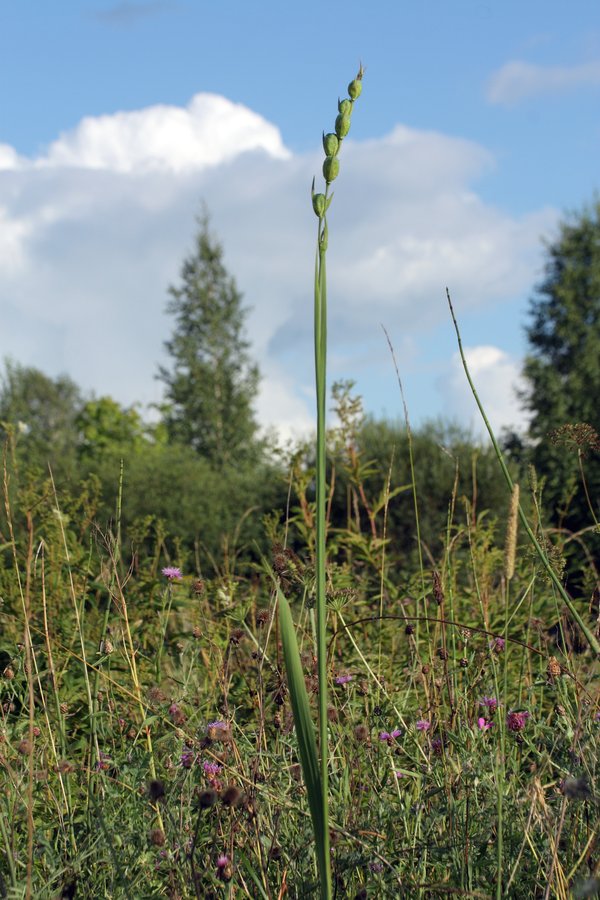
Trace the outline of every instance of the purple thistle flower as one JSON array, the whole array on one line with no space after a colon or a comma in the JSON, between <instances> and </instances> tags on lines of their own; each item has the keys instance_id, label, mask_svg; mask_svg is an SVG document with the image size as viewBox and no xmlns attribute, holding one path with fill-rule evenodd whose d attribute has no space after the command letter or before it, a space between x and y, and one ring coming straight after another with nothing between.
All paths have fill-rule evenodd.
<instances>
[{"instance_id":1,"label":"purple thistle flower","mask_svg":"<svg viewBox=\"0 0 600 900\"><path fill-rule=\"evenodd\" d=\"M493 697L484 696L479 703L479 705L484 706L488 708L493 711L497 710L498 704L498 700Z\"/></svg>"},{"instance_id":2,"label":"purple thistle flower","mask_svg":"<svg viewBox=\"0 0 600 900\"><path fill-rule=\"evenodd\" d=\"M335 682L336 684L340 685L344 685L348 683L352 680L353 676L349 674L345 674L347 675L341 675L336 677Z\"/></svg>"},{"instance_id":3,"label":"purple thistle flower","mask_svg":"<svg viewBox=\"0 0 600 900\"><path fill-rule=\"evenodd\" d=\"M529 712L525 711L509 711L506 721L508 729L513 732L521 732L525 727L527 720L530 716Z\"/></svg>"},{"instance_id":4,"label":"purple thistle flower","mask_svg":"<svg viewBox=\"0 0 600 900\"><path fill-rule=\"evenodd\" d=\"M405 777L405 773L399 770L396 770L394 773L396 778L400 779Z\"/></svg>"},{"instance_id":5,"label":"purple thistle flower","mask_svg":"<svg viewBox=\"0 0 600 900\"><path fill-rule=\"evenodd\" d=\"M165 567L161 570L163 575L170 581L175 580L181 579L183 577L180 568L176 567L168 566L170 567Z\"/></svg>"},{"instance_id":6,"label":"purple thistle flower","mask_svg":"<svg viewBox=\"0 0 600 900\"><path fill-rule=\"evenodd\" d=\"M195 753L189 750L185 750L181 755L180 760L180 765L184 768L188 769L192 767L192 766L195 761Z\"/></svg>"},{"instance_id":7,"label":"purple thistle flower","mask_svg":"<svg viewBox=\"0 0 600 900\"><path fill-rule=\"evenodd\" d=\"M505 646L505 640L500 637L496 637L490 644L490 648L497 653L499 653L504 650Z\"/></svg>"},{"instance_id":8,"label":"purple thistle flower","mask_svg":"<svg viewBox=\"0 0 600 900\"><path fill-rule=\"evenodd\" d=\"M389 741L399 737L402 735L401 729L395 728L392 732L382 731L379 734L379 741Z\"/></svg>"},{"instance_id":9,"label":"purple thistle flower","mask_svg":"<svg viewBox=\"0 0 600 900\"><path fill-rule=\"evenodd\" d=\"M431 725L431 721L424 719L419 719L416 723L416 727L418 731L426 732L430 729Z\"/></svg>"},{"instance_id":10,"label":"purple thistle flower","mask_svg":"<svg viewBox=\"0 0 600 900\"><path fill-rule=\"evenodd\" d=\"M229 863L229 860L227 856L228 855L222 854L217 858L217 867L218 869L222 869L226 867Z\"/></svg>"},{"instance_id":11,"label":"purple thistle flower","mask_svg":"<svg viewBox=\"0 0 600 900\"><path fill-rule=\"evenodd\" d=\"M221 720L218 720L208 723L207 728L221 730L227 730L228 726L227 722Z\"/></svg>"},{"instance_id":12,"label":"purple thistle flower","mask_svg":"<svg viewBox=\"0 0 600 900\"><path fill-rule=\"evenodd\" d=\"M222 770L222 766L214 762L204 761L203 766L204 771L209 777L213 777L219 774Z\"/></svg>"}]
</instances>

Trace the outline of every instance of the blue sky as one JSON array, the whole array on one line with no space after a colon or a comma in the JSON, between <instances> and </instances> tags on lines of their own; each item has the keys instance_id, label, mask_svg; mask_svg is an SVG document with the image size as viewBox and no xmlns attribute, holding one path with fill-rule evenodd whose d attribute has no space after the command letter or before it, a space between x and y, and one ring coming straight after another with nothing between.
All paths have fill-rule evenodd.
<instances>
[{"instance_id":1,"label":"blue sky","mask_svg":"<svg viewBox=\"0 0 600 900\"><path fill-rule=\"evenodd\" d=\"M321 163L320 133L332 127L336 101L362 60L366 73L331 212L331 378L354 377L370 411L397 416L400 409L394 373L380 325L385 323L395 347L413 421L444 414L472 424L473 408L457 367L451 324L445 308L445 286L450 286L476 374L497 426L523 423L513 392L523 352L527 302L543 266L542 236L553 237L560 217L592 199L599 185L600 131L600 6L595 2L443 0L365 3L199 2L24 2L3 9L0 29L0 309L3 314L0 353L53 374L67 370L86 389L112 394L123 403L159 401L161 389L154 376L170 326L163 307L194 232L194 216L205 199L232 272L250 307L249 330L264 376L259 412L262 422L290 429L307 427L311 420L310 292L314 223L306 192Z\"/></svg>"}]
</instances>

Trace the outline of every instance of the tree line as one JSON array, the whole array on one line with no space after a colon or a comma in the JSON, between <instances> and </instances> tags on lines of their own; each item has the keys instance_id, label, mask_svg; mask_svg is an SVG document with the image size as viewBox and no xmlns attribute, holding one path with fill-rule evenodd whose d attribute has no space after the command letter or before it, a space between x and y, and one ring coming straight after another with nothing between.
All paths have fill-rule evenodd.
<instances>
[{"instance_id":1,"label":"tree line","mask_svg":"<svg viewBox=\"0 0 600 900\"><path fill-rule=\"evenodd\" d=\"M234 540L250 554L259 552L265 541L264 517L274 513L283 518L303 490L311 502L311 447L298 446L284 457L260 433L253 406L261 377L245 332L246 308L237 285L225 267L223 247L212 233L207 215L199 219L193 250L183 261L179 283L170 288L167 309L174 326L166 345L169 362L156 372L165 389L157 422L145 422L135 407L125 408L110 397L87 397L67 375L52 378L35 369L7 360L0 381L0 430L12 491L46 477L49 463L56 484L73 493L85 482L95 490L98 520L109 527L118 515L127 542L144 541L150 532L159 530L188 551L219 559L226 542ZM520 399L531 415L527 432L503 435L503 446L517 477L534 487L533 499L542 520L569 539L575 554L584 546L588 570L596 577L600 498L600 203L596 202L563 222L555 240L547 245L545 275L531 297L526 328L528 348L523 371L526 387ZM487 508L501 516L507 503L491 452L447 422L426 425L413 435L415 472L421 503L422 539L433 555L447 521L449 496L465 497L472 516ZM364 416L350 384L333 386L341 425L330 441L330 462L335 479L330 507L331 523L349 521L348 499L359 482L372 498L380 495L393 465L392 485L410 485L406 430L400 425ZM412 558L415 548L411 493L400 489L390 505L389 539L399 557ZM369 530L368 500L361 513ZM120 491L121 460L124 474Z\"/></svg>"}]
</instances>

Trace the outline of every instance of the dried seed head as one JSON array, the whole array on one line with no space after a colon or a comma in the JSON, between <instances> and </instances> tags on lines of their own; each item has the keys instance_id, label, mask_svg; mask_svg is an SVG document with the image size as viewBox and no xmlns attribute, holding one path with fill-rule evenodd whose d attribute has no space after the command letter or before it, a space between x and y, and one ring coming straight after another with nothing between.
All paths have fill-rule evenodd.
<instances>
[{"instance_id":1,"label":"dried seed head","mask_svg":"<svg viewBox=\"0 0 600 900\"><path fill-rule=\"evenodd\" d=\"M159 779L150 781L148 788L148 793L149 799L153 802L163 799L165 796L165 784Z\"/></svg>"},{"instance_id":2,"label":"dried seed head","mask_svg":"<svg viewBox=\"0 0 600 900\"><path fill-rule=\"evenodd\" d=\"M339 141L338 136L334 133L323 134L323 145L324 151L326 156L335 156L339 151Z\"/></svg>"},{"instance_id":3,"label":"dried seed head","mask_svg":"<svg viewBox=\"0 0 600 900\"><path fill-rule=\"evenodd\" d=\"M165 836L163 830L156 828L149 831L149 841L151 845L156 846L163 846L165 843Z\"/></svg>"},{"instance_id":4,"label":"dried seed head","mask_svg":"<svg viewBox=\"0 0 600 900\"><path fill-rule=\"evenodd\" d=\"M236 785L231 785L221 793L220 798L224 806L231 808L238 806L242 799L242 792Z\"/></svg>"},{"instance_id":5,"label":"dried seed head","mask_svg":"<svg viewBox=\"0 0 600 900\"><path fill-rule=\"evenodd\" d=\"M369 740L369 730L367 726L363 724L360 724L355 727L354 732L355 739L359 742L364 743Z\"/></svg>"},{"instance_id":6,"label":"dried seed head","mask_svg":"<svg viewBox=\"0 0 600 900\"><path fill-rule=\"evenodd\" d=\"M29 755L32 751L32 743L27 739L23 739L18 745L17 749L20 754L24 756Z\"/></svg>"},{"instance_id":7,"label":"dried seed head","mask_svg":"<svg viewBox=\"0 0 600 900\"><path fill-rule=\"evenodd\" d=\"M216 792L211 789L203 791L198 794L198 804L201 809L207 809L213 806L216 802L218 798Z\"/></svg>"},{"instance_id":8,"label":"dried seed head","mask_svg":"<svg viewBox=\"0 0 600 900\"><path fill-rule=\"evenodd\" d=\"M562 792L568 799L577 800L583 800L588 799L591 795L591 791L588 783L585 777L568 777L564 779L562 786Z\"/></svg>"},{"instance_id":9,"label":"dried seed head","mask_svg":"<svg viewBox=\"0 0 600 900\"><path fill-rule=\"evenodd\" d=\"M556 657L550 655L548 662L546 671L549 679L553 679L561 675L562 669L560 664Z\"/></svg>"},{"instance_id":10,"label":"dried seed head","mask_svg":"<svg viewBox=\"0 0 600 900\"><path fill-rule=\"evenodd\" d=\"M519 484L514 484L512 492L508 518L506 537L504 563L505 577L509 581L513 578L515 567L518 526L519 500Z\"/></svg>"}]
</instances>

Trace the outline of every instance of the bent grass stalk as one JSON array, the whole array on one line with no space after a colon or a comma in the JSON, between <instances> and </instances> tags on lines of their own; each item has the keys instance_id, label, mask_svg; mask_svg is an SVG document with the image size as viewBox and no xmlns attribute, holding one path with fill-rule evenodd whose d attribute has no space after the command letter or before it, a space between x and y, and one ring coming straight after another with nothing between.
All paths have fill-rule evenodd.
<instances>
[{"instance_id":1,"label":"bent grass stalk","mask_svg":"<svg viewBox=\"0 0 600 900\"><path fill-rule=\"evenodd\" d=\"M314 331L317 421L316 462L316 587L317 655L319 693L319 742L320 764L295 632L289 606L282 592L278 590L279 610L284 657L304 779L306 783L316 845L321 899L330 900L332 893L329 840L329 801L328 792L329 764L327 702L326 578L326 398L327 302L326 261L328 230L326 215L333 196L329 192L331 184L339 172L339 153L343 140L349 132L354 101L359 97L362 89L363 69L361 65L357 76L348 86L349 98L339 101L334 133L323 134L325 193L314 193L314 179L311 193L313 208L318 220L314 284Z\"/></svg>"},{"instance_id":2,"label":"bent grass stalk","mask_svg":"<svg viewBox=\"0 0 600 900\"><path fill-rule=\"evenodd\" d=\"M518 503L518 512L520 520L537 554L549 577L556 588L569 611L577 623L594 653L600 658L600 643L589 627L585 623L555 571L547 555L540 544L531 528L520 503ZM511 492L514 490L514 484L490 423L472 380L463 349L461 336L448 288L446 294L456 334L460 356L465 374L491 440L496 455L501 467L504 477Z\"/></svg>"}]
</instances>

